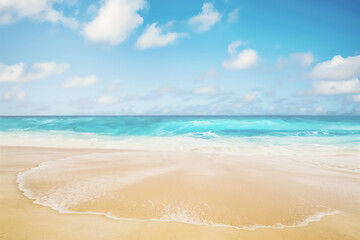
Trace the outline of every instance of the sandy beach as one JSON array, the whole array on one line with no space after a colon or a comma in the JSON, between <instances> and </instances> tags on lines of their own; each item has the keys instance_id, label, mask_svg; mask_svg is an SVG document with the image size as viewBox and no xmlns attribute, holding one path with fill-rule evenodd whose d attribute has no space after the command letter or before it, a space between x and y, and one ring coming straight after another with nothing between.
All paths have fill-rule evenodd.
<instances>
[{"instance_id":1,"label":"sandy beach","mask_svg":"<svg viewBox=\"0 0 360 240\"><path fill-rule=\"evenodd\" d=\"M359 182L359 174L348 171L318 168L311 166L286 165L273 162L255 161L244 158L194 153L176 153L127 151L96 149L67 149L20 147L1 147L1 195L0 239L178 239L360 239L360 221L359 192L356 187Z\"/></svg>"},{"instance_id":2,"label":"sandy beach","mask_svg":"<svg viewBox=\"0 0 360 240\"><path fill-rule=\"evenodd\" d=\"M0 0L0 240L360 240L360 0L338 1L201 0L181 1L127 0Z\"/></svg>"}]
</instances>

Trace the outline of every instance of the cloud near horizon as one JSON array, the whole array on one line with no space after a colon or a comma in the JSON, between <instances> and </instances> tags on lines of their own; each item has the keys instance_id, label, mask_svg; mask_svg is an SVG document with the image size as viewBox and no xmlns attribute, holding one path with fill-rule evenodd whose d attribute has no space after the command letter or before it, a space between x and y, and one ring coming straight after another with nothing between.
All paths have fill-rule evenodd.
<instances>
[{"instance_id":1,"label":"cloud near horizon","mask_svg":"<svg viewBox=\"0 0 360 240\"><path fill-rule=\"evenodd\" d=\"M20 86L17 85L12 87L3 94L3 99L7 100L8 101L20 101L24 99L26 95L25 91L21 90Z\"/></svg>"},{"instance_id":2,"label":"cloud near horizon","mask_svg":"<svg viewBox=\"0 0 360 240\"><path fill-rule=\"evenodd\" d=\"M22 82L31 81L44 78L49 76L54 75L60 74L66 71L69 67L69 65L65 63L47 62L41 62L39 63L34 63L31 67L27 67L27 65L23 63L20 63L12 65L5 65L2 63L0 63L0 82Z\"/></svg>"},{"instance_id":3,"label":"cloud near horizon","mask_svg":"<svg viewBox=\"0 0 360 240\"><path fill-rule=\"evenodd\" d=\"M360 55L356 56L351 56L344 58L340 55L336 55L330 60L318 63L310 72L307 76L314 80L313 84L313 90L309 91L311 95L347 95L356 94L360 93L360 83L359 79L360 75Z\"/></svg>"},{"instance_id":4,"label":"cloud near horizon","mask_svg":"<svg viewBox=\"0 0 360 240\"><path fill-rule=\"evenodd\" d=\"M75 76L69 79L62 84L62 87L65 88L72 88L85 87L90 86L96 83L97 81L97 77L94 75L90 75L86 77L83 77Z\"/></svg>"},{"instance_id":5,"label":"cloud near horizon","mask_svg":"<svg viewBox=\"0 0 360 240\"><path fill-rule=\"evenodd\" d=\"M105 104L105 105L109 105L114 104L118 102L118 98L117 97L107 96L102 96L98 98L98 103Z\"/></svg>"},{"instance_id":6,"label":"cloud near horizon","mask_svg":"<svg viewBox=\"0 0 360 240\"><path fill-rule=\"evenodd\" d=\"M317 81L313 83L314 91L313 93L316 95L336 95L353 94L360 93L360 83L359 79L355 78L351 80L339 81Z\"/></svg>"},{"instance_id":7,"label":"cloud near horizon","mask_svg":"<svg viewBox=\"0 0 360 240\"><path fill-rule=\"evenodd\" d=\"M344 58L340 55L336 55L330 60L319 63L314 67L308 75L309 78L316 80L323 80L336 81L347 80L355 78L360 76L360 55L356 56L351 56Z\"/></svg>"}]
</instances>

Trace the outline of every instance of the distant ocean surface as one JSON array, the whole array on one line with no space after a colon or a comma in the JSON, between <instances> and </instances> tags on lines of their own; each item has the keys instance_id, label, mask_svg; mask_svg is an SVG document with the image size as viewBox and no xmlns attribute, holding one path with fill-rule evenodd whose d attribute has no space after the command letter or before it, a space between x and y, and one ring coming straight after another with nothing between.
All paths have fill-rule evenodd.
<instances>
[{"instance_id":1,"label":"distant ocean surface","mask_svg":"<svg viewBox=\"0 0 360 240\"><path fill-rule=\"evenodd\" d=\"M0 117L0 145L62 147L80 147L126 149L160 151L186 151L212 153L245 154L250 155L262 150L292 155L306 154L315 156L319 152L325 153L331 151L335 154L343 153L355 157L359 156L360 148L360 116L86 116L82 117L76 116L56 116L52 117ZM352 161L350 169L358 169L357 163Z\"/></svg>"}]
</instances>

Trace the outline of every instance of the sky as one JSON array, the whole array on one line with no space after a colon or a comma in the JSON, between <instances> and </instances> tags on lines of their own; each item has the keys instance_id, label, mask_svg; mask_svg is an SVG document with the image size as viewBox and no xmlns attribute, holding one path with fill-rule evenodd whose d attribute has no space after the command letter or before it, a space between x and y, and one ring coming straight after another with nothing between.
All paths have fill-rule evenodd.
<instances>
[{"instance_id":1,"label":"sky","mask_svg":"<svg viewBox=\"0 0 360 240\"><path fill-rule=\"evenodd\" d=\"M0 115L226 115L360 115L360 0L304 0L300 1L278 0L219 0L209 1L187 0L179 1L169 0L0 0Z\"/></svg>"}]
</instances>

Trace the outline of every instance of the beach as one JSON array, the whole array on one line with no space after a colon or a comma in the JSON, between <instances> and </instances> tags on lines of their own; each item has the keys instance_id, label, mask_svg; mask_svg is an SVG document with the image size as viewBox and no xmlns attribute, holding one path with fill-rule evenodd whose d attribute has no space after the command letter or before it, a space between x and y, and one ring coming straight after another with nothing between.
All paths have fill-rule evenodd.
<instances>
[{"instance_id":1,"label":"beach","mask_svg":"<svg viewBox=\"0 0 360 240\"><path fill-rule=\"evenodd\" d=\"M199 0L191 1L121 0L0 0L0 240L360 240L360 0L340 1Z\"/></svg>"},{"instance_id":2,"label":"beach","mask_svg":"<svg viewBox=\"0 0 360 240\"><path fill-rule=\"evenodd\" d=\"M100 149L87 149L24 147L11 147L1 146L1 200L0 239L176 239L359 239L360 234L359 207L359 177L357 173L338 168L326 168L303 164L286 164L282 161L268 161L273 157L267 153L267 162L260 158L256 160L252 157L215 155L217 154Z\"/></svg>"}]
</instances>

